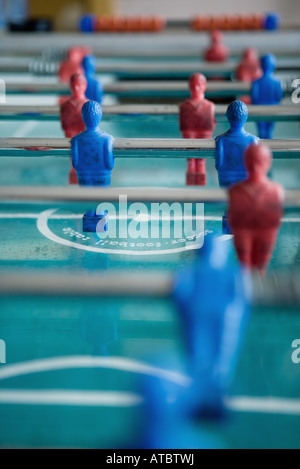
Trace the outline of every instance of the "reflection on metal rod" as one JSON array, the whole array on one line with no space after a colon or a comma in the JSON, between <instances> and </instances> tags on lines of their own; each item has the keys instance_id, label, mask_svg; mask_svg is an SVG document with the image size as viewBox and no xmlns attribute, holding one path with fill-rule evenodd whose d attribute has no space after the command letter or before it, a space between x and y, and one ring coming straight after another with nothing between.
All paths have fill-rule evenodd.
<instances>
[{"instance_id":1,"label":"reflection on metal rod","mask_svg":"<svg viewBox=\"0 0 300 469\"><path fill-rule=\"evenodd\" d=\"M138 188L123 187L119 188L115 187L103 188L99 187L45 186L0 186L0 199L5 200L15 200L24 201L28 200L35 201L87 202L112 201L119 201L119 196L127 196L128 201L153 202L161 201L172 202L194 202L217 203L225 203L227 200L227 191L220 189L186 188L164 188L160 187ZM285 201L284 203L286 207L300 207L300 190L287 190L285 193Z\"/></svg>"},{"instance_id":2,"label":"reflection on metal rod","mask_svg":"<svg viewBox=\"0 0 300 469\"><path fill-rule=\"evenodd\" d=\"M159 121L164 120L178 122L179 105L130 104L120 105L102 106L103 115L105 121L112 120L121 121L131 121L135 119L148 121L147 120L155 118ZM300 109L296 106L281 105L277 106L262 105L258 106L250 105L248 107L249 114L248 121L300 121ZM59 119L60 107L58 106L14 105L0 105L0 118L31 119L41 119L54 118ZM226 105L215 105L215 115L218 121L226 121Z\"/></svg>"},{"instance_id":3,"label":"reflection on metal rod","mask_svg":"<svg viewBox=\"0 0 300 469\"><path fill-rule=\"evenodd\" d=\"M119 157L138 158L143 157L156 158L203 158L214 157L215 153L215 139L178 139L116 138L114 141L114 157ZM31 156L36 157L41 156L45 157L54 156L70 156L70 139L64 138L0 138L0 156ZM261 140L261 142L267 145L273 153L274 158L300 158L300 139L291 139L287 140L281 139L273 140ZM32 150L32 147L35 148L43 147L48 149L44 151Z\"/></svg>"},{"instance_id":4,"label":"reflection on metal rod","mask_svg":"<svg viewBox=\"0 0 300 469\"><path fill-rule=\"evenodd\" d=\"M0 295L19 295L23 296L36 295L76 296L125 297L167 297L171 294L173 281L172 274L150 273L137 274L131 271L120 273L119 272L106 274L105 276L88 274L89 275L75 274L62 274L58 272L51 273L25 274L16 273L8 270L0 273ZM300 271L282 271L269 273L266 278L262 278L257 274L252 274L252 282L253 286L252 301L253 305L264 305L277 306L288 305L300 305L300 291L298 287L300 280Z\"/></svg>"}]
</instances>

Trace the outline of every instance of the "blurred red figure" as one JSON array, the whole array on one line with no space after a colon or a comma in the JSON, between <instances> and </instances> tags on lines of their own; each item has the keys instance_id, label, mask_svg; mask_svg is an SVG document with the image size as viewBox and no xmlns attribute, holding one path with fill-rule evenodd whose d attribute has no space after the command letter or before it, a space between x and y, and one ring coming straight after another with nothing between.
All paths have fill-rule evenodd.
<instances>
[{"instance_id":1,"label":"blurred red figure","mask_svg":"<svg viewBox=\"0 0 300 469\"><path fill-rule=\"evenodd\" d=\"M85 126L81 114L81 110L83 105L87 100L85 93L87 86L87 82L85 76L82 74L76 73L72 75L70 82L71 94L60 106L60 121L66 138L72 138L79 133L85 131ZM78 184L76 172L72 166L69 175L69 184Z\"/></svg>"},{"instance_id":2,"label":"blurred red figure","mask_svg":"<svg viewBox=\"0 0 300 469\"><path fill-rule=\"evenodd\" d=\"M276 241L278 230L283 212L283 198L284 194L282 186L269 180L267 176L268 170L270 169L272 157L270 150L266 146L259 144L252 144L245 150L244 157L245 166L249 174L247 179L230 187L229 190L229 207L228 214L230 226L234 235L234 242L238 257L241 263L247 267L258 269L261 274L264 275Z\"/></svg>"},{"instance_id":3,"label":"blurred red figure","mask_svg":"<svg viewBox=\"0 0 300 469\"><path fill-rule=\"evenodd\" d=\"M251 83L262 76L262 70L260 64L260 62L256 48L247 48L244 52L243 57L236 70L236 78L241 81ZM239 99L248 105L252 103L251 97L246 95L247 96L240 96Z\"/></svg>"},{"instance_id":4,"label":"blurred red figure","mask_svg":"<svg viewBox=\"0 0 300 469\"><path fill-rule=\"evenodd\" d=\"M229 55L229 51L227 47L223 44L223 36L222 32L215 30L211 32L211 43L210 47L206 50L204 57L206 61L222 62L226 61Z\"/></svg>"},{"instance_id":5,"label":"blurred red figure","mask_svg":"<svg viewBox=\"0 0 300 469\"><path fill-rule=\"evenodd\" d=\"M87 46L78 46L73 48L73 49L77 49L79 52L81 56L80 62L81 64L82 60L85 56L90 55L92 54L92 50L91 47Z\"/></svg>"},{"instance_id":6,"label":"blurred red figure","mask_svg":"<svg viewBox=\"0 0 300 469\"><path fill-rule=\"evenodd\" d=\"M204 75L196 73L189 78L189 87L191 95L191 98L184 101L180 106L179 121L180 129L183 138L203 139L207 139L211 138L216 123L215 118L215 104L204 98L206 87L206 79ZM188 165L186 177L186 185L206 185L205 159L188 159Z\"/></svg>"},{"instance_id":7,"label":"blurred red figure","mask_svg":"<svg viewBox=\"0 0 300 469\"><path fill-rule=\"evenodd\" d=\"M254 80L260 78L262 74L262 70L260 64L260 59L259 61L257 50L254 48L247 48L244 52L243 57L237 68L236 73L236 78L241 81L250 83Z\"/></svg>"},{"instance_id":8,"label":"blurred red figure","mask_svg":"<svg viewBox=\"0 0 300 469\"><path fill-rule=\"evenodd\" d=\"M75 73L84 73L83 69L81 65L82 60L83 56L83 52L81 48L75 47L70 49L67 53L67 57L60 65L58 73L59 77L62 82L70 82L71 76Z\"/></svg>"}]
</instances>

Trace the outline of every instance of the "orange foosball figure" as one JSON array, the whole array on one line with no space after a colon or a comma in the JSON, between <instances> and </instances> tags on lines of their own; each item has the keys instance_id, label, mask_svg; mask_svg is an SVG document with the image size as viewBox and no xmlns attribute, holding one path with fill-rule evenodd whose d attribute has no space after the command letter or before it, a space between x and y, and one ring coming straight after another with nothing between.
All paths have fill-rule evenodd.
<instances>
[{"instance_id":1,"label":"orange foosball figure","mask_svg":"<svg viewBox=\"0 0 300 469\"><path fill-rule=\"evenodd\" d=\"M234 236L234 243L239 260L244 266L257 269L263 276L270 260L276 242L278 230L283 211L283 198L284 194L282 186L268 179L267 174L271 165L272 156L270 151L266 146L259 144L251 144L246 150L244 154L244 160L245 166L248 172L248 178L234 185L229 188L229 206L228 213L229 223Z\"/></svg>"},{"instance_id":2,"label":"orange foosball figure","mask_svg":"<svg viewBox=\"0 0 300 469\"><path fill-rule=\"evenodd\" d=\"M204 75L198 73L191 76L189 80L189 87L191 95L190 99L185 100L180 106L179 119L180 130L183 138L196 139L210 139L216 124L215 117L215 104L205 98L206 80ZM188 159L188 166L186 178L186 185L206 185L205 159Z\"/></svg>"},{"instance_id":3,"label":"orange foosball figure","mask_svg":"<svg viewBox=\"0 0 300 469\"><path fill-rule=\"evenodd\" d=\"M72 75L70 82L71 96L62 103L60 107L60 121L66 138L72 138L79 133L85 131L85 126L81 114L81 110L83 105L87 100L85 93L87 86L87 82L85 76L78 73ZM71 164L71 170L69 174L69 184L78 184L76 172Z\"/></svg>"}]
</instances>

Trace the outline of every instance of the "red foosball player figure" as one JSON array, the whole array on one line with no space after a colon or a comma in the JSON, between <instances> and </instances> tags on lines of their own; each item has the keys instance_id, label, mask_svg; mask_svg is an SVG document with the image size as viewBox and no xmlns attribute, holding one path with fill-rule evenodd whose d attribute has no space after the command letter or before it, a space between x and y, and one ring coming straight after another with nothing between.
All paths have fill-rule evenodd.
<instances>
[{"instance_id":1,"label":"red foosball player figure","mask_svg":"<svg viewBox=\"0 0 300 469\"><path fill-rule=\"evenodd\" d=\"M87 86L87 82L85 76L78 73L72 75L70 82L71 96L62 103L60 109L60 121L66 138L72 138L79 133L85 131L85 126L82 119L81 110L83 105L87 100L85 93ZM69 184L78 184L76 172L71 164L71 170L69 174Z\"/></svg>"},{"instance_id":2,"label":"red foosball player figure","mask_svg":"<svg viewBox=\"0 0 300 469\"><path fill-rule=\"evenodd\" d=\"M229 51L227 47L223 44L223 36L222 32L215 30L211 32L211 43L210 47L206 50L204 57L206 61L221 62L222 62L226 61L229 55Z\"/></svg>"},{"instance_id":3,"label":"red foosball player figure","mask_svg":"<svg viewBox=\"0 0 300 469\"><path fill-rule=\"evenodd\" d=\"M181 133L183 138L196 139L207 139L211 138L216 123L215 118L215 104L204 98L206 87L206 79L204 75L198 73L191 76L189 80L189 87L191 95L191 98L186 100L180 105L179 120ZM206 185L205 159L188 159L188 166L186 178L186 185Z\"/></svg>"},{"instance_id":4,"label":"red foosball player figure","mask_svg":"<svg viewBox=\"0 0 300 469\"><path fill-rule=\"evenodd\" d=\"M241 81L251 83L262 76L262 70L260 64L260 62L256 48L247 48L244 52L243 57L237 68L236 73L236 78Z\"/></svg>"},{"instance_id":5,"label":"red foosball player figure","mask_svg":"<svg viewBox=\"0 0 300 469\"><path fill-rule=\"evenodd\" d=\"M266 146L259 144L251 144L246 150L244 154L244 161L248 174L247 179L234 185L229 188L229 205L228 214L230 226L234 235L234 242L238 257L241 264L247 267L257 269L263 276L271 256L276 241L278 230L283 212L283 200L284 194L282 186L268 179L267 174L271 165L272 156L270 151Z\"/></svg>"},{"instance_id":6,"label":"red foosball player figure","mask_svg":"<svg viewBox=\"0 0 300 469\"><path fill-rule=\"evenodd\" d=\"M83 52L81 48L76 47L69 49L67 57L60 65L58 73L60 80L67 83L70 81L71 77L74 73L84 73L81 63L83 58Z\"/></svg>"},{"instance_id":7,"label":"red foosball player figure","mask_svg":"<svg viewBox=\"0 0 300 469\"><path fill-rule=\"evenodd\" d=\"M262 70L260 64L260 62L256 48L247 48L244 52L243 57L236 70L236 79L247 83L251 83L262 76ZM251 104L252 101L250 96L242 96L238 98L246 104Z\"/></svg>"}]
</instances>

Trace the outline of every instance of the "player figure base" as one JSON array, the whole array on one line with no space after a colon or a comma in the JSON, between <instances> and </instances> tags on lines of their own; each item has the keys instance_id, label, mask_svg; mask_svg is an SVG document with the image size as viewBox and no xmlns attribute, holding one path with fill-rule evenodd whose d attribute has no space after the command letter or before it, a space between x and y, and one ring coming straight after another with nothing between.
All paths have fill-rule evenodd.
<instances>
[{"instance_id":1,"label":"player figure base","mask_svg":"<svg viewBox=\"0 0 300 469\"><path fill-rule=\"evenodd\" d=\"M200 186L205 186L206 184L206 174L204 173L187 173L186 176L186 185L191 186L189 185Z\"/></svg>"},{"instance_id":2,"label":"player figure base","mask_svg":"<svg viewBox=\"0 0 300 469\"><path fill-rule=\"evenodd\" d=\"M223 216L222 219L222 233L225 234L232 234L232 233L228 220L229 219L225 216Z\"/></svg>"},{"instance_id":3,"label":"player figure base","mask_svg":"<svg viewBox=\"0 0 300 469\"><path fill-rule=\"evenodd\" d=\"M206 420L211 421L213 420L218 421L225 420L228 416L228 412L223 403L221 401L218 403L212 403L212 405L207 404L206 406L205 404L193 414L193 418L197 420L201 420L205 421Z\"/></svg>"},{"instance_id":4,"label":"player figure base","mask_svg":"<svg viewBox=\"0 0 300 469\"><path fill-rule=\"evenodd\" d=\"M195 177L194 175L195 181L195 185L200 186L205 186L206 184L206 174L204 173L195 173Z\"/></svg>"},{"instance_id":5,"label":"player figure base","mask_svg":"<svg viewBox=\"0 0 300 469\"><path fill-rule=\"evenodd\" d=\"M83 218L82 219L82 231L84 232L103 233L107 231L108 229L108 223L107 219L105 215L97 215L91 216L84 214ZM99 223L102 219L104 223Z\"/></svg>"}]
</instances>

